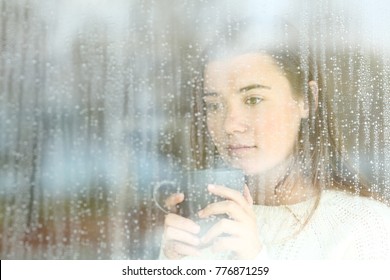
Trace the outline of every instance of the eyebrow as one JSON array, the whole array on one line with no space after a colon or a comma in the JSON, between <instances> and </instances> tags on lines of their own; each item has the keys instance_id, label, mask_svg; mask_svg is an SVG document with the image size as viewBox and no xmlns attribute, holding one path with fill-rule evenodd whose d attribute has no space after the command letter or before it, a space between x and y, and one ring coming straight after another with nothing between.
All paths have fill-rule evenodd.
<instances>
[{"instance_id":1,"label":"eyebrow","mask_svg":"<svg viewBox=\"0 0 390 280\"><path fill-rule=\"evenodd\" d=\"M270 90L271 88L271 87L259 84L250 84L250 85L240 88L239 91L241 93L245 93L243 92L249 91L253 89L258 89L258 88L262 89L266 89Z\"/></svg>"},{"instance_id":2,"label":"eyebrow","mask_svg":"<svg viewBox=\"0 0 390 280\"><path fill-rule=\"evenodd\" d=\"M271 90L271 87L259 84L250 84L250 85L240 88L238 92L240 93L244 93L253 89L266 89ZM213 97L218 96L220 95L216 92L203 92L202 98L206 97L211 96Z\"/></svg>"}]
</instances>

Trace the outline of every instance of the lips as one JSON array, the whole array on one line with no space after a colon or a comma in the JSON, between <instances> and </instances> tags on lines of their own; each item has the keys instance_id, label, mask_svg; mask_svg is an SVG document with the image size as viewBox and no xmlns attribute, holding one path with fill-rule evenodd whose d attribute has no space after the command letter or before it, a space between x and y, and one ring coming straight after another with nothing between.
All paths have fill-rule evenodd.
<instances>
[{"instance_id":1,"label":"lips","mask_svg":"<svg viewBox=\"0 0 390 280\"><path fill-rule=\"evenodd\" d=\"M258 148L254 145L248 145L236 144L234 145L229 145L228 144L227 149L230 155L231 154L240 154L245 153L251 151L256 148Z\"/></svg>"}]
</instances>

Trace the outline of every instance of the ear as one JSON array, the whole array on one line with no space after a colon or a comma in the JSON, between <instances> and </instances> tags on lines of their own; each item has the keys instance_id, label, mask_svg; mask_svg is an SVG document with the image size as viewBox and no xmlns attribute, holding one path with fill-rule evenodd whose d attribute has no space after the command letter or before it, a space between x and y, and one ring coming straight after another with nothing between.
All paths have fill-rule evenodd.
<instances>
[{"instance_id":1,"label":"ear","mask_svg":"<svg viewBox=\"0 0 390 280\"><path fill-rule=\"evenodd\" d=\"M312 96L313 102L314 100L315 110L316 110L318 106L318 85L316 81L311 81L308 83L309 89L309 94L313 95ZM305 100L304 102L302 118L308 118L310 109L309 105Z\"/></svg>"}]
</instances>

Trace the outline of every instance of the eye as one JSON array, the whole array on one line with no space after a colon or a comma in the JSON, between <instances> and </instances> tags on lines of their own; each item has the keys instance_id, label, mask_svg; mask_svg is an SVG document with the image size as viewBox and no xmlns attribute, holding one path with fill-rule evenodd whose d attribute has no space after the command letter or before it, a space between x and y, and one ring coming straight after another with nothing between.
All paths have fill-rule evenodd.
<instances>
[{"instance_id":1,"label":"eye","mask_svg":"<svg viewBox=\"0 0 390 280\"><path fill-rule=\"evenodd\" d=\"M222 110L224 106L223 105L222 103L218 102L207 102L205 107L207 112L216 112Z\"/></svg>"},{"instance_id":2,"label":"eye","mask_svg":"<svg viewBox=\"0 0 390 280\"><path fill-rule=\"evenodd\" d=\"M260 102L264 100L260 97L253 96L251 97L247 97L245 100L245 104L248 105L256 105L260 103Z\"/></svg>"}]
</instances>

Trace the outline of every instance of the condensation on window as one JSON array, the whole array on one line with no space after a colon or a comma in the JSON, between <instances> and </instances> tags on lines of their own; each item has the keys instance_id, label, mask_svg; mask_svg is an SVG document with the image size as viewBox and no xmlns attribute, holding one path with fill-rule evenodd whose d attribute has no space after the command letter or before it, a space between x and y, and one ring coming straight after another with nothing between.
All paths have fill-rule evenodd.
<instances>
[{"instance_id":1,"label":"condensation on window","mask_svg":"<svg viewBox=\"0 0 390 280\"><path fill-rule=\"evenodd\" d=\"M188 1L60 0L56 1L0 0L0 259L156 259L159 255L164 213L156 203L153 194L156 183L171 175L201 164L193 161L193 154L204 152L195 147L191 136L194 101L191 93L196 86L193 79L198 73L203 49L217 37L219 28L236 28L233 22L247 18L261 19L283 17L297 28L302 49L312 46L319 68L325 72L324 81L334 109L335 124L344 132L339 140L351 165L369 181L372 188L386 200L390 199L390 129L390 79L390 36L388 32L390 5L384 1L330 1ZM301 62L303 69L307 62L303 57Z\"/></svg>"}]
</instances>

